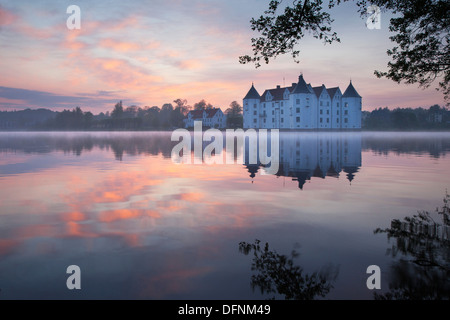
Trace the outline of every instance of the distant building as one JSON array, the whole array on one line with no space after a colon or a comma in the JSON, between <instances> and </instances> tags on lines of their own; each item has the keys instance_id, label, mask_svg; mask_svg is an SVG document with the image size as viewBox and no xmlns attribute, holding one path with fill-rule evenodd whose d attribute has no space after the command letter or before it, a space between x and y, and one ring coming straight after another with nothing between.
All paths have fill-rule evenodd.
<instances>
[{"instance_id":1,"label":"distant building","mask_svg":"<svg viewBox=\"0 0 450 320\"><path fill-rule=\"evenodd\" d=\"M243 100L243 118L244 128L259 128L300 129L361 129L361 120L362 98L353 86L351 80L343 95L339 87L327 88L322 83L322 86L314 87L306 83L302 75L300 75L297 83L293 83L288 87L280 87L279 84L276 88L265 90L263 94L259 95L253 84Z\"/></svg>"},{"instance_id":2,"label":"distant building","mask_svg":"<svg viewBox=\"0 0 450 320\"><path fill-rule=\"evenodd\" d=\"M194 127L194 121L202 121L202 125L205 127L216 128L226 128L226 117L220 108L211 108L213 109L199 110L194 110L189 112L184 120L185 128L190 128Z\"/></svg>"}]
</instances>

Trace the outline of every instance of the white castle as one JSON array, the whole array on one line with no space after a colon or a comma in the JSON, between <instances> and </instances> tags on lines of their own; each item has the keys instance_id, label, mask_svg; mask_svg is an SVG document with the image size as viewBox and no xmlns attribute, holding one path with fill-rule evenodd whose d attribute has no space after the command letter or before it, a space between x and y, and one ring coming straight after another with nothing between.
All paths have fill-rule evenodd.
<instances>
[{"instance_id":1,"label":"white castle","mask_svg":"<svg viewBox=\"0 0 450 320\"><path fill-rule=\"evenodd\" d=\"M243 100L243 125L245 129L250 128L273 129L271 128L284 129L361 129L361 120L362 98L354 88L351 81L343 95L339 87L327 88L322 83L322 86L314 87L306 83L301 74L297 83L292 83L291 87L280 87L279 85L273 89L268 89L260 96L253 84Z\"/></svg>"}]
</instances>

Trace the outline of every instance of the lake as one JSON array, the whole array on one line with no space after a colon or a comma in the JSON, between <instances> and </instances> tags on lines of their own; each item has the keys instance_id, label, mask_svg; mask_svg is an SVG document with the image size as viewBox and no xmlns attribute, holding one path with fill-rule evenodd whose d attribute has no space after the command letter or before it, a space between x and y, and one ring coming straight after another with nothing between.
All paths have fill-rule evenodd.
<instances>
[{"instance_id":1,"label":"lake","mask_svg":"<svg viewBox=\"0 0 450 320\"><path fill-rule=\"evenodd\" d=\"M174 146L170 132L16 132L2 132L0 139L0 299L305 299L373 299L377 297L428 298L449 298L449 278L450 260L448 215L438 213L450 184L450 133L396 132L281 132L279 139L279 170L274 174L268 173L263 164L250 162L248 149L216 151L216 156L229 156L243 163L212 164L176 163L170 155ZM66 269L71 265L78 265L81 271L81 290L68 290ZM372 265L379 266L381 289L369 289L367 268ZM430 216L412 217L423 210L430 212Z\"/></svg>"}]
</instances>

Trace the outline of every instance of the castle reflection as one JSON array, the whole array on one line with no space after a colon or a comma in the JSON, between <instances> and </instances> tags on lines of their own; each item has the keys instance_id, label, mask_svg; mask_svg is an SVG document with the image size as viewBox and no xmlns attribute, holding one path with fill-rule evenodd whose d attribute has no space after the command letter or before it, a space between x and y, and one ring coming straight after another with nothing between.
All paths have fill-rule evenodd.
<instances>
[{"instance_id":1,"label":"castle reflection","mask_svg":"<svg viewBox=\"0 0 450 320\"><path fill-rule=\"evenodd\" d=\"M281 134L279 144L279 169L276 175L279 176L289 177L298 182L298 188L303 189L305 183L313 177L322 178L338 178L343 175L351 183L355 178L356 174L361 166L361 134L357 133L344 134L331 132L329 133L321 133ZM265 174L265 167L259 163L252 165L249 161L249 151L246 147L244 164L252 181L260 170Z\"/></svg>"}]
</instances>

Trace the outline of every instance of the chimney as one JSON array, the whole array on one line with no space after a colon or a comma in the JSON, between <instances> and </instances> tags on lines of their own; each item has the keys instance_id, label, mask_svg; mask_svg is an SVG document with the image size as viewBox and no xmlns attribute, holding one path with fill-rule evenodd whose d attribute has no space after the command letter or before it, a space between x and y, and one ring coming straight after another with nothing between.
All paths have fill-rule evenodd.
<instances>
[{"instance_id":1,"label":"chimney","mask_svg":"<svg viewBox=\"0 0 450 320\"><path fill-rule=\"evenodd\" d=\"M279 89L280 89L280 85L277 85L276 88Z\"/></svg>"}]
</instances>

